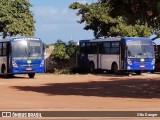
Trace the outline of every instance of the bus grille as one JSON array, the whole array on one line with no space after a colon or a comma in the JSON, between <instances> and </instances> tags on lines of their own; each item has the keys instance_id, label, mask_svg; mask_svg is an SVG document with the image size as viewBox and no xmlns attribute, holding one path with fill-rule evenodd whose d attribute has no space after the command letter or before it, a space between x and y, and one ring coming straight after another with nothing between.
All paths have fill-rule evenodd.
<instances>
[{"instance_id":1,"label":"bus grille","mask_svg":"<svg viewBox=\"0 0 160 120\"><path fill-rule=\"evenodd\" d=\"M33 64L27 65L29 64L25 65L27 64L23 65L19 65L22 67L38 67L38 64Z\"/></svg>"}]
</instances>

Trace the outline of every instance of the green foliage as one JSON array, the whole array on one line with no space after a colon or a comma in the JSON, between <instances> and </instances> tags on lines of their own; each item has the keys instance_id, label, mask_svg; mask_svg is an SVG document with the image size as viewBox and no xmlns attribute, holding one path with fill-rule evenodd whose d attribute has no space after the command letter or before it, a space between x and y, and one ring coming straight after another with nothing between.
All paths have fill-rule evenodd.
<instances>
[{"instance_id":1,"label":"green foliage","mask_svg":"<svg viewBox=\"0 0 160 120\"><path fill-rule=\"evenodd\" d=\"M118 17L118 24L115 26L110 27L110 29L108 33L109 36L118 36L116 35L123 36L135 36L144 37L148 37L150 35L151 31L151 27L149 27L146 23L145 25L141 25L138 23L134 25L127 25L123 19L122 17Z\"/></svg>"},{"instance_id":2,"label":"green foliage","mask_svg":"<svg viewBox=\"0 0 160 120\"><path fill-rule=\"evenodd\" d=\"M60 69L54 68L54 71L52 71L56 74L69 74L70 73L70 69L68 68L64 68Z\"/></svg>"},{"instance_id":3,"label":"green foliage","mask_svg":"<svg viewBox=\"0 0 160 120\"><path fill-rule=\"evenodd\" d=\"M58 60L62 61L66 61L70 59L71 57L75 55L76 47L73 42L74 41L68 41L70 42L66 43L61 40L57 40L57 41L54 45L54 49L52 53L52 57L57 60L60 61Z\"/></svg>"},{"instance_id":4,"label":"green foliage","mask_svg":"<svg viewBox=\"0 0 160 120\"><path fill-rule=\"evenodd\" d=\"M75 46L73 41L68 41L70 42L66 43L61 40L57 40L57 41L54 45L54 50L52 52L51 56L50 56L52 59L55 65L53 72L57 74L66 74L70 73L70 69L74 66L76 51L76 46Z\"/></svg>"},{"instance_id":5,"label":"green foliage","mask_svg":"<svg viewBox=\"0 0 160 120\"><path fill-rule=\"evenodd\" d=\"M69 58L69 56L66 52L66 46L64 42L60 40L57 40L56 44L54 45L54 49L52 53L53 58L59 61L60 60L68 60Z\"/></svg>"},{"instance_id":6,"label":"green foliage","mask_svg":"<svg viewBox=\"0 0 160 120\"><path fill-rule=\"evenodd\" d=\"M111 25L107 23L111 23L114 24L115 20L107 14L109 14L109 8L104 6L103 4L99 3L95 3L88 5L89 4L82 5L84 4L78 4L80 3L76 2L71 5L70 4L70 8L75 9L79 9L79 12L78 10L77 15L81 15L82 16L80 21L77 22L81 23L86 22L86 25L84 29L87 30L93 30L94 32L95 37L99 37L104 35L105 33L106 35L109 30L109 26Z\"/></svg>"},{"instance_id":7,"label":"green foliage","mask_svg":"<svg viewBox=\"0 0 160 120\"><path fill-rule=\"evenodd\" d=\"M160 19L160 4L159 0L109 0L99 0L98 2L90 4L81 4L77 2L75 2L69 6L70 8L74 10L78 10L77 15L81 17L80 21L77 22L82 23L86 23L84 29L87 30L92 30L94 31L94 35L96 38L104 36L149 36L151 32L155 32L159 35Z\"/></svg>"},{"instance_id":8,"label":"green foliage","mask_svg":"<svg viewBox=\"0 0 160 120\"><path fill-rule=\"evenodd\" d=\"M0 32L4 33L3 34L3 37L6 37L7 35L11 36L22 35L30 35L30 36L34 34L34 29L35 31L34 25L35 21L34 21L32 12L30 10L31 5L28 0L0 0Z\"/></svg>"},{"instance_id":9,"label":"green foliage","mask_svg":"<svg viewBox=\"0 0 160 120\"><path fill-rule=\"evenodd\" d=\"M61 40L57 40L57 41L54 45L54 49L51 56L53 56L51 57L57 61L68 61L71 57L75 55L76 47L73 42L74 41L69 41L67 44Z\"/></svg>"}]
</instances>

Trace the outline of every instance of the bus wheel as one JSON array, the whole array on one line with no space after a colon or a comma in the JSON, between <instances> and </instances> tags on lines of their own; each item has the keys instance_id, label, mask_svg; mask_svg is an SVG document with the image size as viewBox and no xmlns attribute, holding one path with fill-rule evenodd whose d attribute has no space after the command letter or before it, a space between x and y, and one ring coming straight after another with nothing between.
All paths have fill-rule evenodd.
<instances>
[{"instance_id":1,"label":"bus wheel","mask_svg":"<svg viewBox=\"0 0 160 120\"><path fill-rule=\"evenodd\" d=\"M89 71L90 73L94 73L95 71L95 66L93 62L91 62L89 66Z\"/></svg>"},{"instance_id":2,"label":"bus wheel","mask_svg":"<svg viewBox=\"0 0 160 120\"><path fill-rule=\"evenodd\" d=\"M151 74L154 74L156 72L153 70L149 72L153 73Z\"/></svg>"},{"instance_id":3,"label":"bus wheel","mask_svg":"<svg viewBox=\"0 0 160 120\"><path fill-rule=\"evenodd\" d=\"M115 62L112 66L111 70L113 74L117 74L118 72L118 67L116 63Z\"/></svg>"},{"instance_id":4,"label":"bus wheel","mask_svg":"<svg viewBox=\"0 0 160 120\"><path fill-rule=\"evenodd\" d=\"M15 74L9 74L7 75L11 78L13 78Z\"/></svg>"},{"instance_id":5,"label":"bus wheel","mask_svg":"<svg viewBox=\"0 0 160 120\"><path fill-rule=\"evenodd\" d=\"M29 78L34 78L35 74L36 73L32 73L28 74Z\"/></svg>"},{"instance_id":6,"label":"bus wheel","mask_svg":"<svg viewBox=\"0 0 160 120\"><path fill-rule=\"evenodd\" d=\"M6 76L7 75L7 71L5 66L2 67L2 72L3 76Z\"/></svg>"},{"instance_id":7,"label":"bus wheel","mask_svg":"<svg viewBox=\"0 0 160 120\"><path fill-rule=\"evenodd\" d=\"M142 73L142 71L136 71L134 72L138 75L141 75Z\"/></svg>"}]
</instances>

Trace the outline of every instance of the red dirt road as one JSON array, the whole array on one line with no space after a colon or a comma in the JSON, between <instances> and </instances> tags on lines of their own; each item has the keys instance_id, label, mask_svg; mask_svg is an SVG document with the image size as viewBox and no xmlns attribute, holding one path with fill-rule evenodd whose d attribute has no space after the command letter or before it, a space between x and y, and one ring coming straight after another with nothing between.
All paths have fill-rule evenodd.
<instances>
[{"instance_id":1,"label":"red dirt road","mask_svg":"<svg viewBox=\"0 0 160 120\"><path fill-rule=\"evenodd\" d=\"M154 74L156 75L148 74L144 74L140 76L115 76L106 74L100 75L65 75L43 74L37 74L35 79L29 79L27 75L17 75L16 77L7 79L3 78L0 78L0 89L1 93L0 102L0 107L1 111L6 110L41 110L46 111L44 110L54 111L58 110L63 111L85 110L84 111L88 110L99 111L99 110L104 111L160 111L160 74Z\"/></svg>"}]
</instances>

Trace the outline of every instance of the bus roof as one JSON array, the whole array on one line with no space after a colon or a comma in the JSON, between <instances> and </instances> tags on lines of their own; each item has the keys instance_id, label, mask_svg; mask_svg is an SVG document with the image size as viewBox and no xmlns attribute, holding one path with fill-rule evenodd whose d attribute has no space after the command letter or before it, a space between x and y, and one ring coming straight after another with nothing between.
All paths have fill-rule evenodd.
<instances>
[{"instance_id":1,"label":"bus roof","mask_svg":"<svg viewBox=\"0 0 160 120\"><path fill-rule=\"evenodd\" d=\"M79 43L84 42L82 43L86 42L89 42L91 40L87 39L89 40L79 40Z\"/></svg>"},{"instance_id":2,"label":"bus roof","mask_svg":"<svg viewBox=\"0 0 160 120\"><path fill-rule=\"evenodd\" d=\"M143 37L123 37L122 39L127 41L128 40L151 40L151 38Z\"/></svg>"},{"instance_id":3,"label":"bus roof","mask_svg":"<svg viewBox=\"0 0 160 120\"><path fill-rule=\"evenodd\" d=\"M24 36L20 36L22 37L13 37L4 39L0 39L0 43L1 41L4 42L4 41L7 42L12 41L25 40L35 40L40 41L42 40L36 37L30 37L26 36L28 37Z\"/></svg>"},{"instance_id":4,"label":"bus roof","mask_svg":"<svg viewBox=\"0 0 160 120\"><path fill-rule=\"evenodd\" d=\"M110 41L121 41L121 38L117 37L113 38L109 38L99 39L95 39L89 41L91 42L97 42Z\"/></svg>"},{"instance_id":5,"label":"bus roof","mask_svg":"<svg viewBox=\"0 0 160 120\"><path fill-rule=\"evenodd\" d=\"M125 40L123 41L134 40L152 40L150 38L142 37L121 37L123 38L119 37L108 37L110 38L96 39L84 40L80 40L79 43L92 42L98 42L111 41L118 41Z\"/></svg>"}]
</instances>

